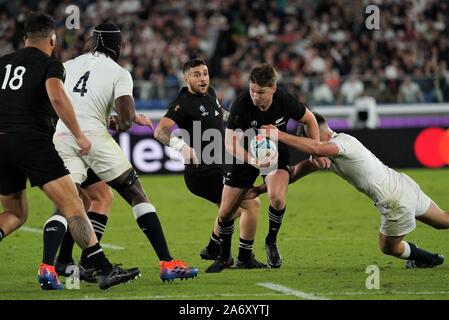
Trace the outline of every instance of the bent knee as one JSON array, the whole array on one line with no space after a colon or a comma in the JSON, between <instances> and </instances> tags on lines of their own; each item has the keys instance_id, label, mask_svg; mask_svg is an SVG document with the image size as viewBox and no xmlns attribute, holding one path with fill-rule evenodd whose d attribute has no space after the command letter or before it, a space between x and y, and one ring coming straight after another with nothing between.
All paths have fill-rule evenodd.
<instances>
[{"instance_id":1,"label":"bent knee","mask_svg":"<svg viewBox=\"0 0 449 320\"><path fill-rule=\"evenodd\" d=\"M275 197L270 197L270 203L273 208L277 210L281 210L285 208L286 203L285 202L285 197L277 196L273 196Z\"/></svg>"},{"instance_id":2,"label":"bent knee","mask_svg":"<svg viewBox=\"0 0 449 320\"><path fill-rule=\"evenodd\" d=\"M401 256L402 252L400 252L400 249L398 244L397 246L387 245L386 244L380 246L380 250L386 255L394 256L397 257Z\"/></svg>"}]
</instances>

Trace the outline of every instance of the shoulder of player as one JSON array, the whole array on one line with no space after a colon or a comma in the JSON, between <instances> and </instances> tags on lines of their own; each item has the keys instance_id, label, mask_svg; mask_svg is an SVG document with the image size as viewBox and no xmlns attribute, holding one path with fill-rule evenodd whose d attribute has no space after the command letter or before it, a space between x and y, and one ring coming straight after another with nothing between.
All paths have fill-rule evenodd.
<instances>
[{"instance_id":1,"label":"shoulder of player","mask_svg":"<svg viewBox=\"0 0 449 320\"><path fill-rule=\"evenodd\" d=\"M296 99L293 94L292 94L286 90L278 87L274 95L274 99L279 100L286 101L284 100L292 99Z\"/></svg>"}]
</instances>

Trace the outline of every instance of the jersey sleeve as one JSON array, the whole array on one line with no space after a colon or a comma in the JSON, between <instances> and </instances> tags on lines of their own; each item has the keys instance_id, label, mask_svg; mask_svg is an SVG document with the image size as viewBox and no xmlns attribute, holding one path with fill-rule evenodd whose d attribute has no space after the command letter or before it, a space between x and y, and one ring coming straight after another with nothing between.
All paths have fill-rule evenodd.
<instances>
[{"instance_id":1,"label":"jersey sleeve","mask_svg":"<svg viewBox=\"0 0 449 320\"><path fill-rule=\"evenodd\" d=\"M114 89L114 100L122 96L128 96L126 95L132 96L133 94L133 81L131 75L126 69L122 69L116 81Z\"/></svg>"},{"instance_id":2,"label":"jersey sleeve","mask_svg":"<svg viewBox=\"0 0 449 320\"><path fill-rule=\"evenodd\" d=\"M244 110L244 106L242 100L243 99L236 99L232 105L230 111L229 110L230 113L227 124L227 128L230 129L234 130L239 129L246 130L247 128L247 124L245 124L247 119L247 114L243 112Z\"/></svg>"},{"instance_id":3,"label":"jersey sleeve","mask_svg":"<svg viewBox=\"0 0 449 320\"><path fill-rule=\"evenodd\" d=\"M290 118L291 118L298 121L299 120L303 117L306 111L306 108L304 104L300 103L298 99L288 92L285 92L285 104L287 107Z\"/></svg>"},{"instance_id":4,"label":"jersey sleeve","mask_svg":"<svg viewBox=\"0 0 449 320\"><path fill-rule=\"evenodd\" d=\"M347 155L350 153L351 149L351 144L349 139L342 135L337 135L328 142L335 144L338 147L339 153L337 154L342 155Z\"/></svg>"},{"instance_id":5,"label":"jersey sleeve","mask_svg":"<svg viewBox=\"0 0 449 320\"><path fill-rule=\"evenodd\" d=\"M65 80L65 69L61 62L54 60L52 60L48 66L45 75L45 80L46 80L50 78L57 78L61 80L63 83Z\"/></svg>"},{"instance_id":6,"label":"jersey sleeve","mask_svg":"<svg viewBox=\"0 0 449 320\"><path fill-rule=\"evenodd\" d=\"M172 120L177 124L179 125L187 118L188 114L186 113L185 106L183 106L180 102L180 100L179 95L170 105L168 109L168 110L164 116Z\"/></svg>"}]
</instances>

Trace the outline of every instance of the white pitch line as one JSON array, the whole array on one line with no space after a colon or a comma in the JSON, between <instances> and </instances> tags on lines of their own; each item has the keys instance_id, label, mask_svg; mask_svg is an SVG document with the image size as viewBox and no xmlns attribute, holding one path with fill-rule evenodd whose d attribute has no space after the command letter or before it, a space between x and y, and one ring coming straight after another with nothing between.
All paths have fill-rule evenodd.
<instances>
[{"instance_id":1,"label":"white pitch line","mask_svg":"<svg viewBox=\"0 0 449 320\"><path fill-rule=\"evenodd\" d=\"M422 292L400 291L393 291L385 292L387 291L370 290L372 291L362 292L331 292L325 293L326 295L339 296L339 295L343 296L370 295L449 295L449 291L433 291L435 292L430 291Z\"/></svg>"},{"instance_id":2,"label":"white pitch line","mask_svg":"<svg viewBox=\"0 0 449 320\"><path fill-rule=\"evenodd\" d=\"M20 230L32 233L42 234L44 232L40 229L24 226L23 226L18 230ZM123 250L126 248L124 247L118 246L110 244L105 243L101 243L101 246L104 248L108 248L114 250Z\"/></svg>"},{"instance_id":3,"label":"white pitch line","mask_svg":"<svg viewBox=\"0 0 449 320\"><path fill-rule=\"evenodd\" d=\"M85 296L82 300L94 300L115 299L120 300L129 299L133 300L134 299L177 299L181 298L185 299L202 298L214 298L221 297L225 298L240 297L254 297L279 296L283 295L279 293L265 293L255 294L257 293L251 294L252 293L246 294L221 294L208 294L186 295L163 295L141 296L126 296L114 297L116 296L108 297L93 297Z\"/></svg>"},{"instance_id":4,"label":"white pitch line","mask_svg":"<svg viewBox=\"0 0 449 320\"><path fill-rule=\"evenodd\" d=\"M257 285L276 291L281 293L285 295L289 295L298 297L307 300L329 300L329 299L325 297L299 291L280 285L269 282L264 282L262 283L257 283Z\"/></svg>"}]
</instances>

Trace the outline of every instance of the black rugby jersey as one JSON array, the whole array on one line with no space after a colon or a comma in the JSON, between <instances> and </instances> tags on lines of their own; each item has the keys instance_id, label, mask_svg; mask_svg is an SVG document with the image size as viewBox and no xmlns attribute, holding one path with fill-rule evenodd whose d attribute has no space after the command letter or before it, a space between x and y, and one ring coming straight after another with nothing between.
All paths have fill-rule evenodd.
<instances>
[{"instance_id":1,"label":"black rugby jersey","mask_svg":"<svg viewBox=\"0 0 449 320\"><path fill-rule=\"evenodd\" d=\"M222 154L217 164L223 163L224 153L224 130L222 109L216 95L215 90L210 86L206 95L199 95L190 93L187 87L183 87L175 100L170 105L165 117L172 119L176 123L179 128L183 129L187 132L189 137L184 137L184 139L189 146L195 149L198 157L213 140L215 146L220 146ZM205 137L204 133L208 131L217 133L214 137L220 137L219 141L210 137ZM206 152L210 151L211 157L215 157L210 145ZM200 159L200 164L204 164L203 159Z\"/></svg>"},{"instance_id":2,"label":"black rugby jersey","mask_svg":"<svg viewBox=\"0 0 449 320\"><path fill-rule=\"evenodd\" d=\"M286 132L289 119L293 119L299 121L304 115L306 111L306 107L301 103L293 95L282 89L278 88L273 95L273 100L269 110L263 111L253 104L249 92L247 91L239 95L232 104L228 121L227 128L234 130L241 129L239 130L245 131L248 129L258 129L262 126L272 124L276 126L280 130ZM279 149L287 149L286 145L279 143Z\"/></svg>"},{"instance_id":3,"label":"black rugby jersey","mask_svg":"<svg viewBox=\"0 0 449 320\"><path fill-rule=\"evenodd\" d=\"M57 78L64 81L65 73L62 63L52 58L37 48L31 47L27 47L17 51L17 52L0 57L0 133L7 133L20 132L53 134L54 130L54 126L53 121L56 115L49 100L45 86L46 80L50 78Z\"/></svg>"}]
</instances>

